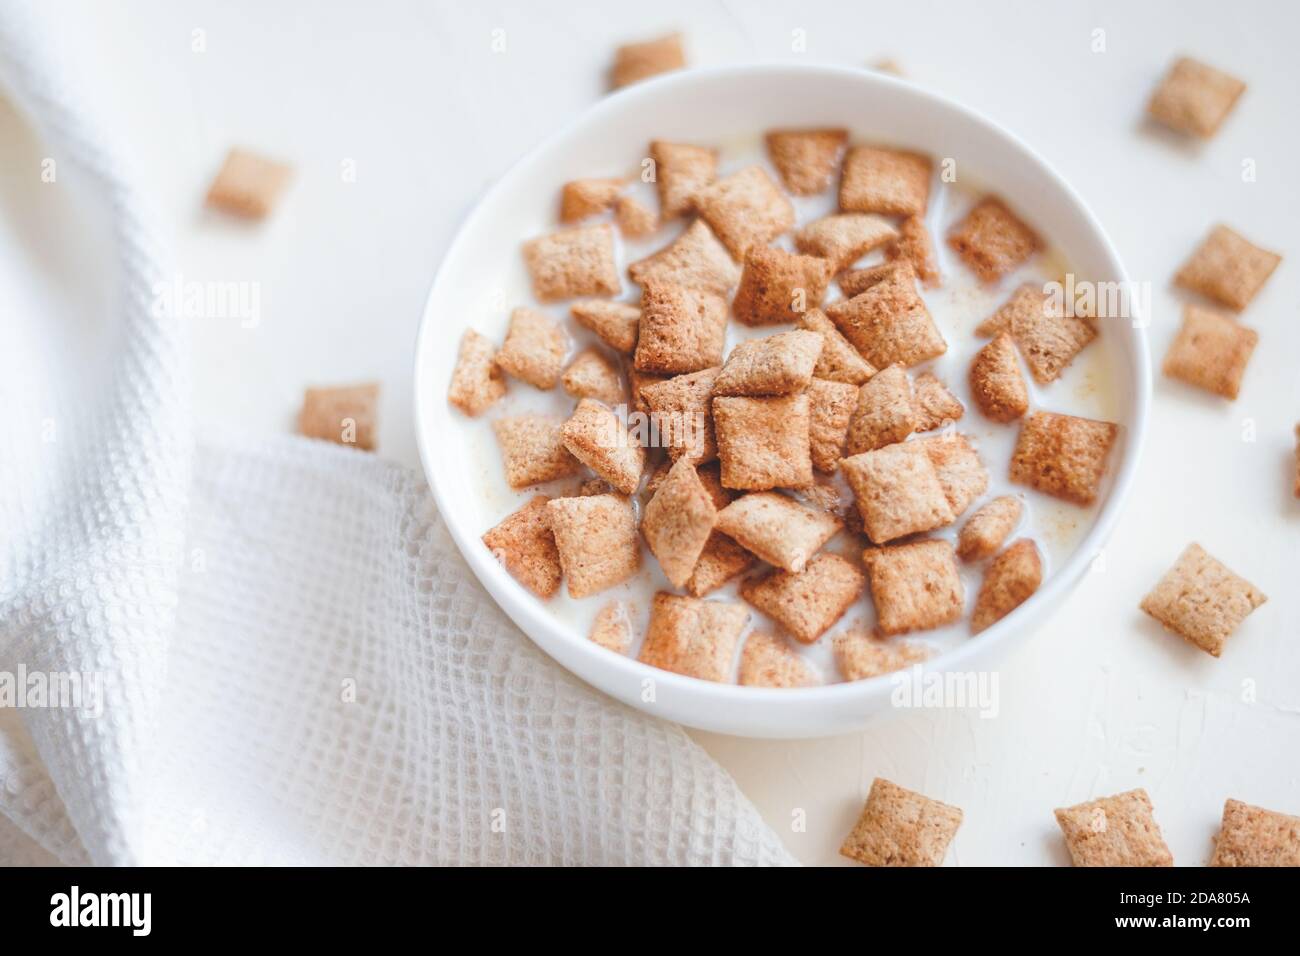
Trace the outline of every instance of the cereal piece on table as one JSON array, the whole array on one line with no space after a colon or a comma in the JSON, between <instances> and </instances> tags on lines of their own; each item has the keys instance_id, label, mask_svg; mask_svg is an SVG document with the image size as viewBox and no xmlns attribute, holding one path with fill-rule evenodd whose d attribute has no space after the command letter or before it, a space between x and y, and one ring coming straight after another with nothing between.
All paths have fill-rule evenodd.
<instances>
[{"instance_id":1,"label":"cereal piece on table","mask_svg":"<svg viewBox=\"0 0 1300 956\"><path fill-rule=\"evenodd\" d=\"M926 539L908 543L868 549L863 556L877 617L877 630L885 636L936 628L959 620L963 611L964 593L952 545L944 540Z\"/></svg>"},{"instance_id":2,"label":"cereal piece on table","mask_svg":"<svg viewBox=\"0 0 1300 956\"><path fill-rule=\"evenodd\" d=\"M497 365L513 377L544 391L553 388L561 376L569 342L562 326L543 313L527 307L519 307L512 311L505 341L495 357Z\"/></svg>"},{"instance_id":3,"label":"cereal piece on table","mask_svg":"<svg viewBox=\"0 0 1300 956\"><path fill-rule=\"evenodd\" d=\"M786 640L779 635L764 631L755 631L748 636L742 649L738 683L743 686L782 688L809 687L820 683L816 674L790 646Z\"/></svg>"},{"instance_id":4,"label":"cereal piece on table","mask_svg":"<svg viewBox=\"0 0 1300 956\"><path fill-rule=\"evenodd\" d=\"M633 363L638 370L670 374L693 372L720 365L723 356L728 309L725 299L711 293L655 281L643 286L639 335Z\"/></svg>"},{"instance_id":5,"label":"cereal piece on table","mask_svg":"<svg viewBox=\"0 0 1300 956\"><path fill-rule=\"evenodd\" d=\"M249 219L263 219L272 211L292 177L292 167L244 149L232 148L227 154L220 169L207 194L206 203L211 207Z\"/></svg>"},{"instance_id":6,"label":"cereal piece on table","mask_svg":"<svg viewBox=\"0 0 1300 956\"><path fill-rule=\"evenodd\" d=\"M641 312L639 306L633 304L603 300L588 300L572 304L570 311L576 321L593 332L612 348L623 354L631 354L635 349Z\"/></svg>"},{"instance_id":7,"label":"cereal piece on table","mask_svg":"<svg viewBox=\"0 0 1300 956\"><path fill-rule=\"evenodd\" d=\"M964 406L933 373L925 372L916 377L913 388L913 399L917 414L915 432L927 432L958 420L964 415Z\"/></svg>"},{"instance_id":8,"label":"cereal piece on table","mask_svg":"<svg viewBox=\"0 0 1300 956\"><path fill-rule=\"evenodd\" d=\"M540 302L550 302L582 296L611 296L620 293L621 285L615 262L612 226L603 223L583 227L566 229L530 240L523 245L524 258L531 276L534 295Z\"/></svg>"},{"instance_id":9,"label":"cereal piece on table","mask_svg":"<svg viewBox=\"0 0 1300 956\"><path fill-rule=\"evenodd\" d=\"M499 419L493 422L494 433L501 448L506 479L510 487L516 489L574 475L582 470L582 465L564 446L562 431L563 423L547 416L528 414Z\"/></svg>"},{"instance_id":10,"label":"cereal piece on table","mask_svg":"<svg viewBox=\"0 0 1300 956\"><path fill-rule=\"evenodd\" d=\"M779 487L800 488L813 482L810 441L810 410L808 396L800 394L779 398L719 397L713 400L713 414L723 487L744 490L765 490Z\"/></svg>"},{"instance_id":11,"label":"cereal piece on table","mask_svg":"<svg viewBox=\"0 0 1300 956\"><path fill-rule=\"evenodd\" d=\"M810 384L823 344L823 338L813 331L795 330L738 343L730 352L714 385L714 395L737 396L781 396L803 391Z\"/></svg>"},{"instance_id":12,"label":"cereal piece on table","mask_svg":"<svg viewBox=\"0 0 1300 956\"><path fill-rule=\"evenodd\" d=\"M645 385L640 394L649 411L652 427L652 438L657 434L658 443L665 448L673 459L685 457L697 464L715 458L718 452L711 400L714 383L719 373L720 368L711 368Z\"/></svg>"},{"instance_id":13,"label":"cereal piece on table","mask_svg":"<svg viewBox=\"0 0 1300 956\"><path fill-rule=\"evenodd\" d=\"M922 216L914 215L904 219L898 228L898 237L884 249L887 261L904 260L909 262L921 282L928 287L935 287L939 285L940 278L932 238Z\"/></svg>"},{"instance_id":14,"label":"cereal piece on table","mask_svg":"<svg viewBox=\"0 0 1300 956\"><path fill-rule=\"evenodd\" d=\"M453 372L448 393L448 401L467 415L476 417L506 394L507 387L502 371L495 361L495 347L487 338L471 329L465 332L460 344L457 362Z\"/></svg>"},{"instance_id":15,"label":"cereal piece on table","mask_svg":"<svg viewBox=\"0 0 1300 956\"><path fill-rule=\"evenodd\" d=\"M751 569L759 561L753 554L727 535L714 531L710 536L686 585L686 590L695 597L701 597L715 590L733 578Z\"/></svg>"},{"instance_id":16,"label":"cereal piece on table","mask_svg":"<svg viewBox=\"0 0 1300 956\"><path fill-rule=\"evenodd\" d=\"M565 224L572 223L604 211L611 207L625 185L625 180L614 178L593 178L566 182L562 188L560 220Z\"/></svg>"},{"instance_id":17,"label":"cereal piece on table","mask_svg":"<svg viewBox=\"0 0 1300 956\"><path fill-rule=\"evenodd\" d=\"M842 459L840 466L853 492L867 535L874 543L881 544L901 537L938 528L953 522L955 516L930 457L911 443L898 443Z\"/></svg>"},{"instance_id":18,"label":"cereal piece on table","mask_svg":"<svg viewBox=\"0 0 1300 956\"><path fill-rule=\"evenodd\" d=\"M740 588L741 596L754 607L782 625L793 637L806 644L812 644L835 623L861 594L865 586L865 576L853 564L836 554L824 553L812 558L801 573L793 573L778 569L743 582Z\"/></svg>"},{"instance_id":19,"label":"cereal piece on table","mask_svg":"<svg viewBox=\"0 0 1300 956\"><path fill-rule=\"evenodd\" d=\"M858 822L841 846L841 854L865 865L879 867L936 867L941 865L949 845L962 821L962 810L901 787L883 778L875 778Z\"/></svg>"},{"instance_id":20,"label":"cereal piece on table","mask_svg":"<svg viewBox=\"0 0 1300 956\"><path fill-rule=\"evenodd\" d=\"M1281 261L1281 256L1254 245L1237 232L1221 224L1216 225L1175 276L1175 283L1240 312L1255 296Z\"/></svg>"},{"instance_id":21,"label":"cereal piece on table","mask_svg":"<svg viewBox=\"0 0 1300 956\"><path fill-rule=\"evenodd\" d=\"M650 283L665 283L722 295L737 283L740 275L740 269L703 220L697 219L670 245L648 257L631 264L628 268L630 279L644 287Z\"/></svg>"},{"instance_id":22,"label":"cereal piece on table","mask_svg":"<svg viewBox=\"0 0 1300 956\"><path fill-rule=\"evenodd\" d=\"M1141 788L1054 811L1058 823L1063 833L1074 865L1082 867L1164 867L1173 865L1173 859L1154 818L1152 804L1145 790Z\"/></svg>"},{"instance_id":23,"label":"cereal piece on table","mask_svg":"<svg viewBox=\"0 0 1300 956\"><path fill-rule=\"evenodd\" d=\"M1008 473L1012 481L1082 506L1091 505L1096 499L1105 470L1108 456L1118 434L1118 426L1112 423L1048 412L1036 412L1022 423Z\"/></svg>"},{"instance_id":24,"label":"cereal piece on table","mask_svg":"<svg viewBox=\"0 0 1300 956\"><path fill-rule=\"evenodd\" d=\"M659 226L658 218L653 211L634 197L629 195L618 196L614 203L615 220L621 233L627 238L642 238L655 232Z\"/></svg>"},{"instance_id":25,"label":"cereal piece on table","mask_svg":"<svg viewBox=\"0 0 1300 956\"><path fill-rule=\"evenodd\" d=\"M733 301L733 311L738 321L750 326L795 322L802 313L820 306L831 277L830 266L824 259L791 253L781 249L755 244L745 257L739 286Z\"/></svg>"},{"instance_id":26,"label":"cereal piece on table","mask_svg":"<svg viewBox=\"0 0 1300 956\"><path fill-rule=\"evenodd\" d=\"M716 528L768 563L793 573L802 572L811 557L840 530L842 522L834 516L803 506L786 496L772 492L756 492L739 497L719 513Z\"/></svg>"},{"instance_id":27,"label":"cereal piece on table","mask_svg":"<svg viewBox=\"0 0 1300 956\"><path fill-rule=\"evenodd\" d=\"M959 532L957 548L957 554L964 561L972 562L984 559L997 552L1018 523L1022 512L1022 505L1019 498L1009 495L999 497L980 507L965 523Z\"/></svg>"},{"instance_id":28,"label":"cereal piece on table","mask_svg":"<svg viewBox=\"0 0 1300 956\"><path fill-rule=\"evenodd\" d=\"M792 129L770 131L764 136L768 154L786 188L795 195L806 196L821 193L830 186L848 138L847 130L840 128Z\"/></svg>"},{"instance_id":29,"label":"cereal piece on table","mask_svg":"<svg viewBox=\"0 0 1300 956\"><path fill-rule=\"evenodd\" d=\"M801 252L827 260L834 274L850 266L865 254L894 240L899 234L888 220L876 215L867 213L844 213L830 215L814 221L800 228L794 235L795 246Z\"/></svg>"},{"instance_id":30,"label":"cereal piece on table","mask_svg":"<svg viewBox=\"0 0 1300 956\"><path fill-rule=\"evenodd\" d=\"M850 149L844 161L838 203L843 211L878 213L893 216L925 215L932 173L932 163L929 157L920 153L867 146L858 146Z\"/></svg>"},{"instance_id":31,"label":"cereal piece on table","mask_svg":"<svg viewBox=\"0 0 1300 956\"><path fill-rule=\"evenodd\" d=\"M846 447L848 455L856 455L902 441L915 430L918 424L917 408L913 400L912 385L903 366L895 364L885 368L859 388L855 408L851 415L847 437Z\"/></svg>"},{"instance_id":32,"label":"cereal piece on table","mask_svg":"<svg viewBox=\"0 0 1300 956\"><path fill-rule=\"evenodd\" d=\"M1164 359L1163 370L1165 374L1230 400L1236 400L1247 365L1258 342L1258 333L1214 311L1189 304L1185 306L1183 322Z\"/></svg>"},{"instance_id":33,"label":"cereal piece on table","mask_svg":"<svg viewBox=\"0 0 1300 956\"><path fill-rule=\"evenodd\" d=\"M906 75L900 64L896 60L889 58L882 58L876 60L869 64L869 68L878 72L884 73L898 77L903 77Z\"/></svg>"},{"instance_id":34,"label":"cereal piece on table","mask_svg":"<svg viewBox=\"0 0 1300 956\"><path fill-rule=\"evenodd\" d=\"M1213 867L1300 867L1300 816L1294 816L1249 805L1234 799L1229 799L1225 801L1220 832L1216 838L1215 851L1209 865Z\"/></svg>"},{"instance_id":35,"label":"cereal piece on table","mask_svg":"<svg viewBox=\"0 0 1300 956\"><path fill-rule=\"evenodd\" d=\"M611 73L611 86L617 89L659 74L683 68L686 64L680 33L674 33L650 40L621 45L615 50L615 58Z\"/></svg>"},{"instance_id":36,"label":"cereal piece on table","mask_svg":"<svg viewBox=\"0 0 1300 956\"><path fill-rule=\"evenodd\" d=\"M809 435L810 453L814 469L826 473L832 473L837 469L839 460L844 456L849 422L858 401L858 389L850 384L814 378L808 386L807 393L810 405L810 420Z\"/></svg>"},{"instance_id":37,"label":"cereal piece on table","mask_svg":"<svg viewBox=\"0 0 1300 956\"><path fill-rule=\"evenodd\" d=\"M988 487L989 475L967 435L959 433L945 433L914 440L908 444L913 448L926 454L933 464L940 484L955 517L962 514L974 500L984 494Z\"/></svg>"},{"instance_id":38,"label":"cereal piece on table","mask_svg":"<svg viewBox=\"0 0 1300 956\"><path fill-rule=\"evenodd\" d=\"M630 495L637 489L645 464L645 449L630 435L616 415L605 405L593 399L583 398L579 402L573 414L562 426L562 435L565 448L576 458L610 483L620 493Z\"/></svg>"},{"instance_id":39,"label":"cereal piece on table","mask_svg":"<svg viewBox=\"0 0 1300 956\"><path fill-rule=\"evenodd\" d=\"M978 634L1007 615L1035 593L1042 581L1042 567L1040 555L1033 541L1023 538L1014 542L991 562L987 568L977 596L971 622L972 634Z\"/></svg>"},{"instance_id":40,"label":"cereal piece on table","mask_svg":"<svg viewBox=\"0 0 1300 956\"><path fill-rule=\"evenodd\" d=\"M972 362L969 372L971 393L975 403L985 417L998 423L1008 423L1022 417L1028 409L1029 399L1027 386L1021 373L1016 356L1014 343L1009 333L1001 332L978 352Z\"/></svg>"},{"instance_id":41,"label":"cereal piece on table","mask_svg":"<svg viewBox=\"0 0 1300 956\"><path fill-rule=\"evenodd\" d=\"M823 345L813 375L818 378L860 386L876 374L876 369L862 357L820 309L811 309L798 318L798 327L816 332L823 337Z\"/></svg>"},{"instance_id":42,"label":"cereal piece on table","mask_svg":"<svg viewBox=\"0 0 1300 956\"><path fill-rule=\"evenodd\" d=\"M717 151L710 148L657 140L650 143L650 156L654 164L661 217L665 222L695 210L696 194L715 179L717 163Z\"/></svg>"},{"instance_id":43,"label":"cereal piece on table","mask_svg":"<svg viewBox=\"0 0 1300 956\"><path fill-rule=\"evenodd\" d=\"M648 416L651 410L644 397L644 390L650 386L661 382L668 381L672 377L637 371L634 367L628 367L629 396L632 410Z\"/></svg>"},{"instance_id":44,"label":"cereal piece on table","mask_svg":"<svg viewBox=\"0 0 1300 956\"><path fill-rule=\"evenodd\" d=\"M728 680L739 637L749 617L749 610L742 604L717 602L659 592L653 598L649 628L644 641L639 658L643 663L668 671L705 680L724 682Z\"/></svg>"},{"instance_id":45,"label":"cereal piece on table","mask_svg":"<svg viewBox=\"0 0 1300 956\"><path fill-rule=\"evenodd\" d=\"M299 418L299 432L306 437L320 439L369 451L375 450L376 440L379 384L367 383L350 386L306 388Z\"/></svg>"},{"instance_id":46,"label":"cereal piece on table","mask_svg":"<svg viewBox=\"0 0 1300 956\"><path fill-rule=\"evenodd\" d=\"M570 597L581 598L603 591L628 579L640 568L641 552L634 511L628 499L617 494L553 499L547 504L549 521L555 540Z\"/></svg>"},{"instance_id":47,"label":"cereal piece on table","mask_svg":"<svg viewBox=\"0 0 1300 956\"><path fill-rule=\"evenodd\" d=\"M743 261L751 246L764 244L794 226L796 220L794 208L790 201L760 166L751 166L702 188L695 198L699 212L736 261Z\"/></svg>"},{"instance_id":48,"label":"cereal piece on table","mask_svg":"<svg viewBox=\"0 0 1300 956\"><path fill-rule=\"evenodd\" d=\"M840 671L845 680L851 681L867 679L902 670L926 660L931 656L931 651L926 645L912 641L877 638L863 628L853 628L833 637L832 643L835 657Z\"/></svg>"},{"instance_id":49,"label":"cereal piece on table","mask_svg":"<svg viewBox=\"0 0 1300 956\"><path fill-rule=\"evenodd\" d=\"M1017 288L1009 299L988 319L975 329L977 334L995 336L1005 332L1011 335L1025 359L1035 380L1041 384L1048 384L1057 379L1077 354L1097 336L1096 326L1082 317L1065 314L1035 283L1026 283Z\"/></svg>"},{"instance_id":50,"label":"cereal piece on table","mask_svg":"<svg viewBox=\"0 0 1300 956\"><path fill-rule=\"evenodd\" d=\"M1156 120L1173 129L1205 138L1213 137L1247 85L1235 77L1188 57L1178 57L1161 81L1148 104L1148 113Z\"/></svg>"},{"instance_id":51,"label":"cereal piece on table","mask_svg":"<svg viewBox=\"0 0 1300 956\"><path fill-rule=\"evenodd\" d=\"M589 639L600 646L619 654L626 655L633 640L633 632L629 602L615 600L608 603L601 608L593 622L589 635Z\"/></svg>"},{"instance_id":52,"label":"cereal piece on table","mask_svg":"<svg viewBox=\"0 0 1300 956\"><path fill-rule=\"evenodd\" d=\"M876 267L871 270L871 281L863 291L851 298L828 306L826 313L846 339L875 367L881 368L897 362L909 367L943 354L947 347L924 302L916 291L914 274L909 264L899 262Z\"/></svg>"},{"instance_id":53,"label":"cereal piece on table","mask_svg":"<svg viewBox=\"0 0 1300 956\"><path fill-rule=\"evenodd\" d=\"M645 509L641 529L650 550L657 558L666 577L674 587L682 588L689 580L713 528L717 514L712 497L701 481L693 464L684 458L678 460L660 484Z\"/></svg>"},{"instance_id":54,"label":"cereal piece on table","mask_svg":"<svg viewBox=\"0 0 1300 956\"><path fill-rule=\"evenodd\" d=\"M1029 259L1040 248L1041 243L1036 233L1022 221L997 197L987 195L949 232L948 242L982 281L989 282L997 280Z\"/></svg>"},{"instance_id":55,"label":"cereal piece on table","mask_svg":"<svg viewBox=\"0 0 1300 956\"><path fill-rule=\"evenodd\" d=\"M1251 612L1266 602L1267 597L1250 583L1237 575L1211 556L1198 544L1192 543L1183 551L1178 560L1140 604L1141 609L1161 623L1164 627L1215 657L1219 657L1227 639Z\"/></svg>"},{"instance_id":56,"label":"cereal piece on table","mask_svg":"<svg viewBox=\"0 0 1300 956\"><path fill-rule=\"evenodd\" d=\"M593 398L610 406L617 406L625 400L626 392L617 365L598 348L587 348L578 355L563 373L561 382L565 392L576 398Z\"/></svg>"},{"instance_id":57,"label":"cereal piece on table","mask_svg":"<svg viewBox=\"0 0 1300 956\"><path fill-rule=\"evenodd\" d=\"M554 595L560 586L562 574L558 551L551 530L546 506L551 499L543 495L537 495L482 536L483 543L514 578L539 597L546 599Z\"/></svg>"}]
</instances>

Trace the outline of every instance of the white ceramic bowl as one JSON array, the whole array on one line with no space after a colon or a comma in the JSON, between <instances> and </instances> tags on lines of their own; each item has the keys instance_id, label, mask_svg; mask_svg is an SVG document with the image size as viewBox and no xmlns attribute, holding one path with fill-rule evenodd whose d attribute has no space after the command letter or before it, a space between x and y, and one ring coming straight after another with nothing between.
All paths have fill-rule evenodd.
<instances>
[{"instance_id":1,"label":"white ceramic bowl","mask_svg":"<svg viewBox=\"0 0 1300 956\"><path fill-rule=\"evenodd\" d=\"M450 247L430 290L416 346L415 418L423 463L442 515L468 564L501 607L546 653L587 682L630 705L691 726L731 734L760 737L809 737L851 731L890 705L890 677L797 690L761 689L711 683L656 670L598 647L513 580L479 540L486 526L476 505L484 467L461 447L464 426L445 399L460 337L467 326L481 327L488 310L499 328L512 302L496 301L486 290L501 287L501 269L521 270L519 243L553 226L557 185L578 175L628 168L629 157L640 157L652 137L718 144L780 126L847 125L854 141L900 144L940 157L958 157L959 168L1010 199L1018 211L1045 233L1077 274L1099 281L1127 282L1126 272L1102 228L1072 188L1021 140L971 110L905 82L865 70L818 66L758 65L668 74L605 98L521 160L478 204ZM1114 321L1106 327L1118 417L1125 431L1110 460L1112 478L1082 543L1026 603L987 631L930 660L928 669L976 672L1040 625L1080 579L1117 520L1133 479L1146 424L1150 385L1146 337L1138 322ZM642 700L648 679L653 679L654 700Z\"/></svg>"}]
</instances>

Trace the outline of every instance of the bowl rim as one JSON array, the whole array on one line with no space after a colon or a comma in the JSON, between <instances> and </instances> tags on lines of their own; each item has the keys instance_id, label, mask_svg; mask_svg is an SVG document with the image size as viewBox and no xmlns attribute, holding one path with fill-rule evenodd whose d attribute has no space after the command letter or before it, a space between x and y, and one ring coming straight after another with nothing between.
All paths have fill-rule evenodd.
<instances>
[{"instance_id":1,"label":"bowl rim","mask_svg":"<svg viewBox=\"0 0 1300 956\"><path fill-rule=\"evenodd\" d=\"M454 504L440 483L435 451L426 439L432 433L430 371L422 358L435 324L430 320L433 302L479 211L526 173L534 159L585 125L673 87L762 74L819 75L905 91L986 127L1042 170L1073 206L1098 243L1117 281L1130 285L1128 272L1108 233L1079 193L1038 151L1001 124L956 99L893 76L863 68L824 64L795 64L777 61L687 69L660 75L606 95L534 145L474 202L442 255L424 301L414 349L414 419L421 462L439 511L463 558L498 605L535 645L583 680L632 704L634 700L589 676L590 670L602 670L638 689L647 676L677 699L687 695L703 702L799 706L866 704L886 691L897 676L896 672L858 681L843 681L805 688L759 688L707 681L654 668L630 656L617 654L586 640L573 641L571 630L547 610L544 604L515 581L481 544L479 533L466 530L455 517ZM1091 525L1067 559L1027 601L981 634L914 667L939 673L959 671L971 657L990 657L1006 649L1031 618L1043 616L1071 591L1110 537L1135 482L1149 419L1152 381L1145 317L1135 300L1130 324L1133 340L1133 412L1126 429L1122 461L1113 474L1110 492ZM550 645L552 639L573 645L566 654ZM865 713L856 720L859 727L867 721ZM591 668L576 666L585 657Z\"/></svg>"}]
</instances>

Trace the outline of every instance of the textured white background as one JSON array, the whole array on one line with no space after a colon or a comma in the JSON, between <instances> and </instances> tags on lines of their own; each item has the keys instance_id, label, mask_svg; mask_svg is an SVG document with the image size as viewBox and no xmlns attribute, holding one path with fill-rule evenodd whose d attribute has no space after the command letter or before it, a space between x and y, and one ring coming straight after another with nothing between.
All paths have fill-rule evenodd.
<instances>
[{"instance_id":1,"label":"textured white background","mask_svg":"<svg viewBox=\"0 0 1300 956\"><path fill-rule=\"evenodd\" d=\"M268 434L290 430L303 384L377 378L384 383L381 454L417 466L411 418L412 343L427 287L442 252L481 191L541 138L601 96L609 53L617 42L680 27L697 65L795 59L854 65L895 57L912 79L973 106L1020 134L1072 181L1111 233L1134 276L1154 284L1153 353L1162 357L1179 314L1168 277L1211 223L1221 219L1288 258L1242 319L1262 333L1240 400L1231 405L1157 378L1151 431L1134 497L1104 560L1035 639L999 672L1000 712L994 720L959 711L905 712L858 735L815 741L771 743L698 735L805 862L831 862L872 777L879 774L965 808L950 862L974 864L1064 863L1051 808L1134 786L1146 787L1179 864L1205 861L1225 796L1300 814L1300 504L1288 496L1292 425L1300 418L1300 256L1294 92L1300 83L1294 48L1300 17L1291 3L1238 2L1227 17L1221 3L705 3L280 3L137 0L129 3L63 3L64 39L101 79L98 94L121 124L176 235L185 279L260 282L261 324L201 319L194 335L199 420ZM1164 634L1135 609L1140 596L1193 538L1271 595L1216 661ZM1244 78L1251 86L1216 140L1190 145L1142 124L1144 100L1172 55L1191 52ZM200 198L226 147L249 144L296 163L298 178L278 216L253 229L202 212ZM1255 160L1258 181L1242 182L1242 160ZM806 31L806 53L791 52L794 30ZM506 53L491 52L495 29L505 30ZM1105 53L1091 52L1095 29L1105 30ZM206 52L191 50L195 29L205 30ZM339 174L348 159L356 165L354 184ZM801 809L807 831L791 829Z\"/></svg>"}]
</instances>

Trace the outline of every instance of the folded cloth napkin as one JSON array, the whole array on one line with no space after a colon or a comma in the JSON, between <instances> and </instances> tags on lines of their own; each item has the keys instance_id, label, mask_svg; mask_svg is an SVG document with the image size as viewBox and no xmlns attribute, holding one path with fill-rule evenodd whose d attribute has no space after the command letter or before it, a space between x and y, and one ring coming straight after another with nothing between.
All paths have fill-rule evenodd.
<instances>
[{"instance_id":1,"label":"folded cloth napkin","mask_svg":"<svg viewBox=\"0 0 1300 956\"><path fill-rule=\"evenodd\" d=\"M185 331L154 294L172 275L140 194L107 134L81 106L72 65L57 59L36 6L5 1L0 12L0 290L0 401L0 676L34 675L64 689L61 705L0 706L0 862L127 864L784 864L791 858L729 777L680 728L628 709L580 683L535 649L482 591L457 553L420 476L360 452L294 438L249 445L224 434L195 441L187 407Z\"/></svg>"}]
</instances>

